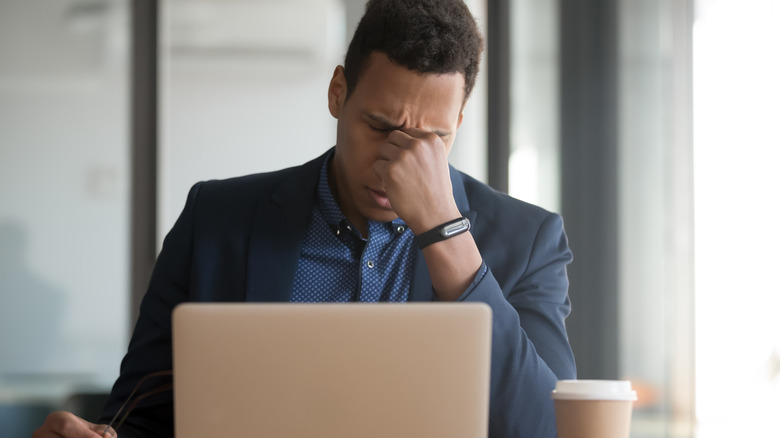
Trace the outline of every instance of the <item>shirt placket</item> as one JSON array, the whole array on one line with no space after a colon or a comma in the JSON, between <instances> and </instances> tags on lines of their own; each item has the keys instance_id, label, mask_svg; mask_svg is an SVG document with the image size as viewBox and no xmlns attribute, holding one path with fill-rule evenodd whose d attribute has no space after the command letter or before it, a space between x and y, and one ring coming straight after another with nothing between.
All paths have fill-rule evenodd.
<instances>
[{"instance_id":1,"label":"shirt placket","mask_svg":"<svg viewBox=\"0 0 780 438\"><path fill-rule=\"evenodd\" d=\"M359 295L358 301L365 302L375 302L379 301L382 291L382 282L380 264L381 248L387 243L388 237L386 232L379 223L369 222L368 240L362 253L360 262Z\"/></svg>"}]
</instances>

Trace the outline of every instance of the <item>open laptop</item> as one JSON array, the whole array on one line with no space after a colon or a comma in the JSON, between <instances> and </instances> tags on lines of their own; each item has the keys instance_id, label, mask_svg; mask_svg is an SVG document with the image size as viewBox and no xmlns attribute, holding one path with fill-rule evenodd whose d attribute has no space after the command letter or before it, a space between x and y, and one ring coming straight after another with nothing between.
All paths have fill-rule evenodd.
<instances>
[{"instance_id":1,"label":"open laptop","mask_svg":"<svg viewBox=\"0 0 780 438\"><path fill-rule=\"evenodd\" d=\"M189 303L176 307L173 317L174 398L176 435L183 438L205 438L236 436L287 438L378 438L487 437L492 316L486 304L455 303L359 304L221 304Z\"/></svg>"}]
</instances>

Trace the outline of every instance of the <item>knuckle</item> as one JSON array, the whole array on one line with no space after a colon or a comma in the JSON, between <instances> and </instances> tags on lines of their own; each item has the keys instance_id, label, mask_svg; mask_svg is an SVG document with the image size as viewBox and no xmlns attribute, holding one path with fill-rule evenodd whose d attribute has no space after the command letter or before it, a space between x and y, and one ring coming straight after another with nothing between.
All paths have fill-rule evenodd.
<instances>
[{"instance_id":1,"label":"knuckle","mask_svg":"<svg viewBox=\"0 0 780 438\"><path fill-rule=\"evenodd\" d=\"M389 179L395 181L399 181L402 179L403 175L403 167L398 165L390 165L387 170L387 175Z\"/></svg>"},{"instance_id":2,"label":"knuckle","mask_svg":"<svg viewBox=\"0 0 780 438\"><path fill-rule=\"evenodd\" d=\"M46 418L45 423L51 430L58 431L63 431L67 429L70 420L69 413L64 411L57 411L49 414Z\"/></svg>"},{"instance_id":3,"label":"knuckle","mask_svg":"<svg viewBox=\"0 0 780 438\"><path fill-rule=\"evenodd\" d=\"M411 147L414 149L424 148L426 143L423 138L413 138L410 142Z\"/></svg>"}]
</instances>

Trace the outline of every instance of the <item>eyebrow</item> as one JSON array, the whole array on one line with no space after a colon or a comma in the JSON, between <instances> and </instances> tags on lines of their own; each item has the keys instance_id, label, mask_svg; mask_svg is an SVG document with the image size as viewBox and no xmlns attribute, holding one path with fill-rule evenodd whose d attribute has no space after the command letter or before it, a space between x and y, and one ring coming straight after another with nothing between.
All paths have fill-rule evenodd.
<instances>
[{"instance_id":1,"label":"eyebrow","mask_svg":"<svg viewBox=\"0 0 780 438\"><path fill-rule=\"evenodd\" d=\"M368 112L364 112L365 116L380 125L383 129L394 130L403 130L403 125L396 125L384 117L379 115L370 113ZM432 130L433 133L440 137L447 137L450 133L447 131L436 130Z\"/></svg>"}]
</instances>

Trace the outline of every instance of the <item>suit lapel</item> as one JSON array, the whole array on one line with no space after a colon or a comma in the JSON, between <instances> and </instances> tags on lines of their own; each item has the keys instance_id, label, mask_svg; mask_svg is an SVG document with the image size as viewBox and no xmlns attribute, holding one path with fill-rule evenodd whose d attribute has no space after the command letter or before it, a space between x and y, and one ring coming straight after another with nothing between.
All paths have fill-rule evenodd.
<instances>
[{"instance_id":1,"label":"suit lapel","mask_svg":"<svg viewBox=\"0 0 780 438\"><path fill-rule=\"evenodd\" d=\"M429 272L421 249L416 249L416 258L411 280L409 301L420 301L424 302L433 300L434 296ZM453 191L453 195L457 206L462 215L470 220L473 228L477 216L476 211L471 211L463 183L461 173L450 165L450 174Z\"/></svg>"},{"instance_id":2,"label":"suit lapel","mask_svg":"<svg viewBox=\"0 0 780 438\"><path fill-rule=\"evenodd\" d=\"M320 169L326 154L289 172L273 193L269 202L264 202L257 206L250 237L247 272L247 301L264 302L288 302L290 297L309 217L313 207Z\"/></svg>"}]
</instances>

